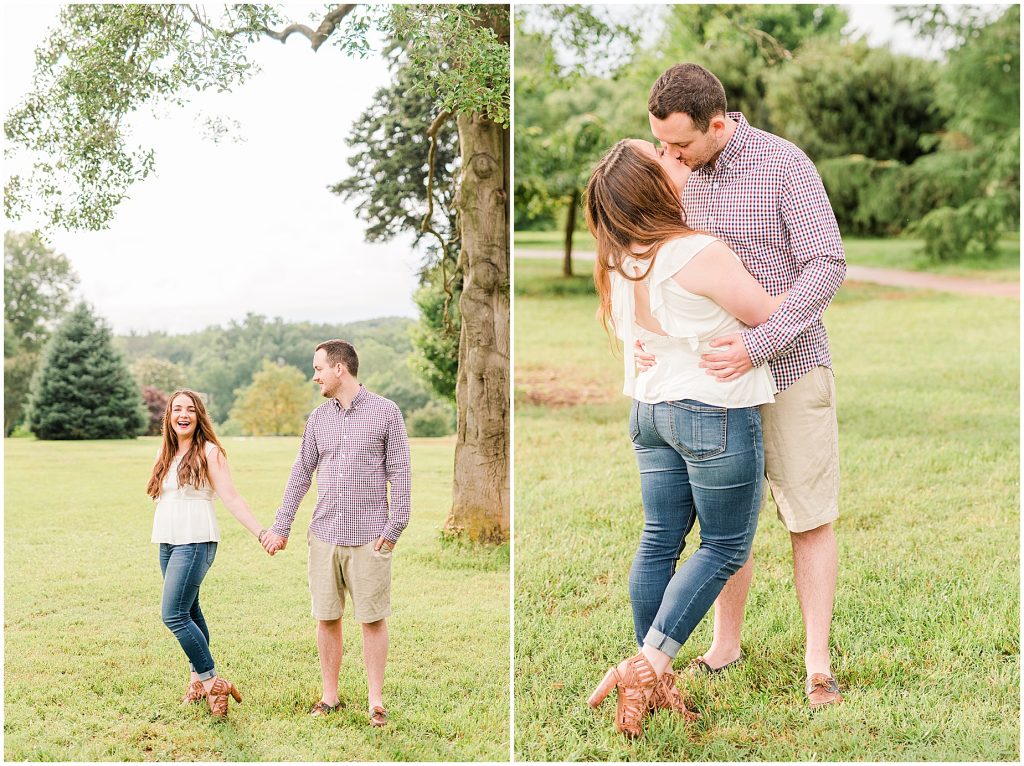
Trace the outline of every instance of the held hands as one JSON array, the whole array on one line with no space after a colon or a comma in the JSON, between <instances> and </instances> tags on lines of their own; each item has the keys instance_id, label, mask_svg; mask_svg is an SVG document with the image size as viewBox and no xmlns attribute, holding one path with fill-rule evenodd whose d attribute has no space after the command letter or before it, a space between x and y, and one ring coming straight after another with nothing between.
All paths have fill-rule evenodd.
<instances>
[{"instance_id":1,"label":"held hands","mask_svg":"<svg viewBox=\"0 0 1024 766\"><path fill-rule=\"evenodd\" d=\"M269 555L273 556L277 551L286 549L288 538L280 536L266 529L260 531L258 538L260 543L264 549Z\"/></svg>"},{"instance_id":2,"label":"held hands","mask_svg":"<svg viewBox=\"0 0 1024 766\"><path fill-rule=\"evenodd\" d=\"M753 368L749 355L744 344L740 333L734 333L710 341L709 345L719 350L706 353L701 356L700 367L705 369L720 382L726 382L734 379Z\"/></svg>"}]
</instances>

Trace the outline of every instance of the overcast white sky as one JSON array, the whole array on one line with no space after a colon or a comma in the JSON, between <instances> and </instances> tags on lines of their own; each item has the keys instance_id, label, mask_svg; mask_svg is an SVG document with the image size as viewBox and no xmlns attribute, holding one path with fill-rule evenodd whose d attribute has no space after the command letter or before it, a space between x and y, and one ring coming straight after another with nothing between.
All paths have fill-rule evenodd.
<instances>
[{"instance_id":1,"label":"overcast white sky","mask_svg":"<svg viewBox=\"0 0 1024 766\"><path fill-rule=\"evenodd\" d=\"M71 260L81 279L80 293L118 332L158 330L185 332L243 317L248 311L295 321L344 322L386 315L417 316L412 298L419 259L408 240L382 245L367 245L353 207L325 187L348 175L346 136L377 88L391 80L381 58L353 59L327 44L314 54L305 38L294 34L286 45L267 39L251 52L263 71L233 93L197 94L187 109L165 107L158 119L146 115L135 120L135 143L156 148L156 172L131 190L131 199L121 205L109 230L98 232L53 232L53 245ZM3 110L6 115L31 86L34 46L56 19L58 5L3 4ZM242 140L214 143L201 135L201 116L211 113L239 121ZM293 13L296 19L306 21L308 6Z\"/></svg>"}]
</instances>

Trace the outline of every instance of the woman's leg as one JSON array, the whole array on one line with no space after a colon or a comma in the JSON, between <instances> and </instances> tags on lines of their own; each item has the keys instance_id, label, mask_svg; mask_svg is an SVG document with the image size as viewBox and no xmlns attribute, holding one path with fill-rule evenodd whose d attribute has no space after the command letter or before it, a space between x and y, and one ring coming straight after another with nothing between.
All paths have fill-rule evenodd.
<instances>
[{"instance_id":1,"label":"woman's leg","mask_svg":"<svg viewBox=\"0 0 1024 766\"><path fill-rule=\"evenodd\" d=\"M629 577L629 590L637 642L640 647L661 606L666 588L671 580L684 545L685 537L692 527L696 516L686 462L656 431L653 420L654 405L634 402L630 422L631 435L640 474L645 523Z\"/></svg>"},{"instance_id":2,"label":"woman's leg","mask_svg":"<svg viewBox=\"0 0 1024 766\"><path fill-rule=\"evenodd\" d=\"M162 562L164 573L164 586L162 602L162 615L164 623L176 637L185 653L198 680L211 681L216 675L213 658L210 652L207 637L192 618L192 610L198 599L199 588L213 560L216 550L216 543L198 543L194 544L168 546L167 563Z\"/></svg>"},{"instance_id":3,"label":"woman's leg","mask_svg":"<svg viewBox=\"0 0 1024 766\"><path fill-rule=\"evenodd\" d=\"M755 408L721 409L690 402L669 404L660 423L671 430L677 447L686 458L693 500L700 525L701 542L698 550L679 567L665 589L663 602L644 640L646 654L649 647L673 658L709 609L731 575L740 569L749 556L759 513L764 462L759 411Z\"/></svg>"}]
</instances>

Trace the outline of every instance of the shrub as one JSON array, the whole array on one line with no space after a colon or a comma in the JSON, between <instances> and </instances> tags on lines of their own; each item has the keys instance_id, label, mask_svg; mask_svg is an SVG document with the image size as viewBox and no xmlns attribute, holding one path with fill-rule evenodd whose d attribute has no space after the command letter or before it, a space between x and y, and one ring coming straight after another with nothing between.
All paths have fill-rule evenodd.
<instances>
[{"instance_id":1,"label":"shrub","mask_svg":"<svg viewBox=\"0 0 1024 766\"><path fill-rule=\"evenodd\" d=\"M1003 213L988 200L975 200L959 208L942 207L932 211L910 228L908 233L925 239L925 252L932 260L946 262L987 257L995 253L995 246L1002 228Z\"/></svg>"},{"instance_id":2,"label":"shrub","mask_svg":"<svg viewBox=\"0 0 1024 766\"><path fill-rule=\"evenodd\" d=\"M861 155L852 155L817 162L817 166L842 234L864 236L878 236L899 234L907 224L902 211L902 201L897 190L900 174L905 169L899 162L875 160Z\"/></svg>"},{"instance_id":3,"label":"shrub","mask_svg":"<svg viewBox=\"0 0 1024 766\"><path fill-rule=\"evenodd\" d=\"M146 435L153 436L160 435L162 431L163 418L166 410L168 395L155 387L146 385L142 389L142 395L144 403L149 415L149 421Z\"/></svg>"},{"instance_id":4,"label":"shrub","mask_svg":"<svg viewBox=\"0 0 1024 766\"><path fill-rule=\"evenodd\" d=\"M407 421L409 435L415 437L437 437L449 435L454 431L453 409L434 400L410 415Z\"/></svg>"}]
</instances>

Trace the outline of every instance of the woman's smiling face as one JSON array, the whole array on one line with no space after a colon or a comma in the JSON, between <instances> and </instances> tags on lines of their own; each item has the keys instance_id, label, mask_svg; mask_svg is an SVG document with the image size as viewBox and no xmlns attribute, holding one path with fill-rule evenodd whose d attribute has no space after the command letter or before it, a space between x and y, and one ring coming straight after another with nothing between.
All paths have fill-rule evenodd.
<instances>
[{"instance_id":1,"label":"woman's smiling face","mask_svg":"<svg viewBox=\"0 0 1024 766\"><path fill-rule=\"evenodd\" d=\"M170 419L171 425L179 439L186 439L191 437L195 432L198 422L198 413L195 404L190 396L186 394L180 394L174 398L171 407L171 415Z\"/></svg>"}]
</instances>

